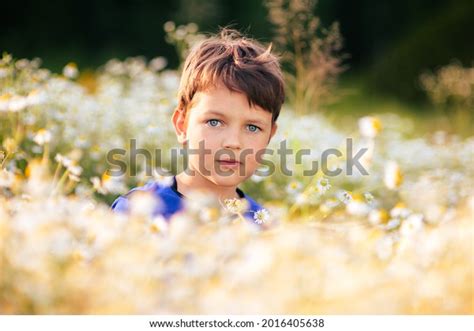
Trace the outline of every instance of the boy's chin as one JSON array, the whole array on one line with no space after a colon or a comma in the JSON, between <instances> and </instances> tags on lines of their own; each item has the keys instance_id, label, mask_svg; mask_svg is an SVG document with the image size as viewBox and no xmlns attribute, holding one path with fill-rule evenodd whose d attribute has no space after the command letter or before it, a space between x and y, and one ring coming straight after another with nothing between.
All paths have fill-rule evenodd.
<instances>
[{"instance_id":1,"label":"boy's chin","mask_svg":"<svg viewBox=\"0 0 474 331\"><path fill-rule=\"evenodd\" d=\"M246 176L239 176L239 174L238 173L226 175L227 174L222 173L216 174L218 173L214 173L212 176L212 180L216 185L223 186L237 186L244 181L248 177Z\"/></svg>"}]
</instances>

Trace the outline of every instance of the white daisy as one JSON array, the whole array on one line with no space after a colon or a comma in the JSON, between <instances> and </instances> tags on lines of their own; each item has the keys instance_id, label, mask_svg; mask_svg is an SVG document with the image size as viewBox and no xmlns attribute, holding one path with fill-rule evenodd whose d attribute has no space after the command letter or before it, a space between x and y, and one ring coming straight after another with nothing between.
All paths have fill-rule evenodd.
<instances>
[{"instance_id":1,"label":"white daisy","mask_svg":"<svg viewBox=\"0 0 474 331\"><path fill-rule=\"evenodd\" d=\"M400 234L403 236L409 236L419 231L423 228L423 215L418 213L414 214L411 214L408 218L404 220L400 227Z\"/></svg>"},{"instance_id":2,"label":"white daisy","mask_svg":"<svg viewBox=\"0 0 474 331\"><path fill-rule=\"evenodd\" d=\"M16 96L13 96L9 99L8 108L11 112L18 112L24 109L28 106L27 99L26 97L20 96L14 95Z\"/></svg>"},{"instance_id":3,"label":"white daisy","mask_svg":"<svg viewBox=\"0 0 474 331\"><path fill-rule=\"evenodd\" d=\"M364 195L364 197L368 204L372 204L373 203L375 199L373 195L369 192L365 192Z\"/></svg>"},{"instance_id":4,"label":"white daisy","mask_svg":"<svg viewBox=\"0 0 474 331\"><path fill-rule=\"evenodd\" d=\"M269 220L270 216L268 210L264 209L257 210L259 211L254 212L254 219L257 224L267 223Z\"/></svg>"},{"instance_id":5,"label":"white daisy","mask_svg":"<svg viewBox=\"0 0 474 331\"><path fill-rule=\"evenodd\" d=\"M159 215L156 215L158 216L153 217L150 224L150 230L155 233L164 233L168 231L169 225L165 218L163 216Z\"/></svg>"},{"instance_id":6,"label":"white daisy","mask_svg":"<svg viewBox=\"0 0 474 331\"><path fill-rule=\"evenodd\" d=\"M374 138L382 129L382 125L379 119L375 117L371 116L367 116L360 118L358 122L360 134L364 137L370 138Z\"/></svg>"},{"instance_id":7,"label":"white daisy","mask_svg":"<svg viewBox=\"0 0 474 331\"><path fill-rule=\"evenodd\" d=\"M319 179L318 180L316 186L318 192L322 195L326 193L331 187L330 183L329 185L329 180L326 178L321 178Z\"/></svg>"},{"instance_id":8,"label":"white daisy","mask_svg":"<svg viewBox=\"0 0 474 331\"><path fill-rule=\"evenodd\" d=\"M245 209L246 206L244 201L240 199L236 198L232 198L230 199L225 199L224 202L225 208L232 213L239 214L237 213L242 213Z\"/></svg>"},{"instance_id":9,"label":"white daisy","mask_svg":"<svg viewBox=\"0 0 474 331\"><path fill-rule=\"evenodd\" d=\"M374 226L381 224L387 221L388 219L388 214L386 210L382 209L371 210L368 216L369 223Z\"/></svg>"},{"instance_id":10,"label":"white daisy","mask_svg":"<svg viewBox=\"0 0 474 331\"><path fill-rule=\"evenodd\" d=\"M63 69L63 75L68 78L71 79L73 79L77 77L79 73L78 69L76 64L71 62L72 63L68 63Z\"/></svg>"},{"instance_id":11,"label":"white daisy","mask_svg":"<svg viewBox=\"0 0 474 331\"><path fill-rule=\"evenodd\" d=\"M339 200L345 204L347 204L353 199L350 193L346 191L342 190L339 190L336 195Z\"/></svg>"},{"instance_id":12,"label":"white daisy","mask_svg":"<svg viewBox=\"0 0 474 331\"><path fill-rule=\"evenodd\" d=\"M288 194L296 194L300 190L302 186L300 182L296 181L292 181L287 185L286 190Z\"/></svg>"},{"instance_id":13,"label":"white daisy","mask_svg":"<svg viewBox=\"0 0 474 331\"><path fill-rule=\"evenodd\" d=\"M388 188L392 190L393 190L399 187L403 181L403 176L399 166L397 163L393 161L389 161L386 165L384 171L384 182L387 187Z\"/></svg>"},{"instance_id":14,"label":"white daisy","mask_svg":"<svg viewBox=\"0 0 474 331\"><path fill-rule=\"evenodd\" d=\"M52 136L50 131L49 131L45 129L40 129L37 133L34 138L33 137L34 142L41 146L45 144L50 142Z\"/></svg>"}]
</instances>

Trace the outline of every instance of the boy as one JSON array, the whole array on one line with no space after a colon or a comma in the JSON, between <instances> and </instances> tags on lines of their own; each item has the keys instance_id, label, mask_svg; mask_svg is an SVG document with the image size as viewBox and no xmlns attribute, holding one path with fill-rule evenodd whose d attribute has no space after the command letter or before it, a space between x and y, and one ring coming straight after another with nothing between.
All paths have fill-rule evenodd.
<instances>
[{"instance_id":1,"label":"boy","mask_svg":"<svg viewBox=\"0 0 474 331\"><path fill-rule=\"evenodd\" d=\"M172 116L172 120L179 143L189 149L188 169L173 177L170 186L151 182L142 187L136 188L114 202L111 208L116 211L126 211L128 207L128 197L133 191L144 190L152 192L162 202L153 214L165 216L166 221L183 208L183 200L194 190L199 190L216 197L221 201L242 201L247 207L242 215L255 223L261 223L266 211L254 200L241 191L237 186L251 176L257 169L262 153L276 132L277 126L276 121L285 98L283 77L277 57L270 53L272 47L265 48L256 41L244 37L236 30L223 28L217 36L210 37L197 45L192 49L185 62L178 95L179 103Z\"/></svg>"}]
</instances>

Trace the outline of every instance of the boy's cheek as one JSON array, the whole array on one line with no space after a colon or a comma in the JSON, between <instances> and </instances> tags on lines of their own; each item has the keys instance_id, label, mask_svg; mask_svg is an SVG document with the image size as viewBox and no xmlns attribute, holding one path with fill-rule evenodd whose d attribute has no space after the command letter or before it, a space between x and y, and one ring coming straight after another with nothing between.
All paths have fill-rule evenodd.
<instances>
[{"instance_id":1,"label":"boy's cheek","mask_svg":"<svg viewBox=\"0 0 474 331\"><path fill-rule=\"evenodd\" d=\"M243 166L245 167L245 171L248 175L248 173L252 173L256 170L259 165L259 163L256 158L255 154L253 154L248 156L247 156Z\"/></svg>"},{"instance_id":2,"label":"boy's cheek","mask_svg":"<svg viewBox=\"0 0 474 331\"><path fill-rule=\"evenodd\" d=\"M215 154L215 148L216 150L215 142L211 139L205 139L207 138L192 136L192 134L189 138L188 145L191 150L192 148L192 153L195 153L204 154L207 158L209 154L210 155Z\"/></svg>"},{"instance_id":3,"label":"boy's cheek","mask_svg":"<svg viewBox=\"0 0 474 331\"><path fill-rule=\"evenodd\" d=\"M189 156L188 162L192 169L193 169L204 175L211 175L209 174L215 171L215 163L213 159L208 155L204 156L197 154Z\"/></svg>"}]
</instances>

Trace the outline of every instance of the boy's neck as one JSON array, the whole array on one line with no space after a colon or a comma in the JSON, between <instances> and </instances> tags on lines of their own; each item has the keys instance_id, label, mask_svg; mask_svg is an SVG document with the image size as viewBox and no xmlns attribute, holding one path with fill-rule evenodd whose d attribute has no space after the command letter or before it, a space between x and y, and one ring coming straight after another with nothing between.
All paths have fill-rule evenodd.
<instances>
[{"instance_id":1,"label":"boy's neck","mask_svg":"<svg viewBox=\"0 0 474 331\"><path fill-rule=\"evenodd\" d=\"M195 175L190 175L183 171L175 176L177 184L177 188L180 193L185 196L188 196L190 192L197 190L208 192L212 194L221 199L240 198L236 190L237 186L228 187L226 186L219 186L215 184L207 179L201 176L199 173L195 172Z\"/></svg>"}]
</instances>

